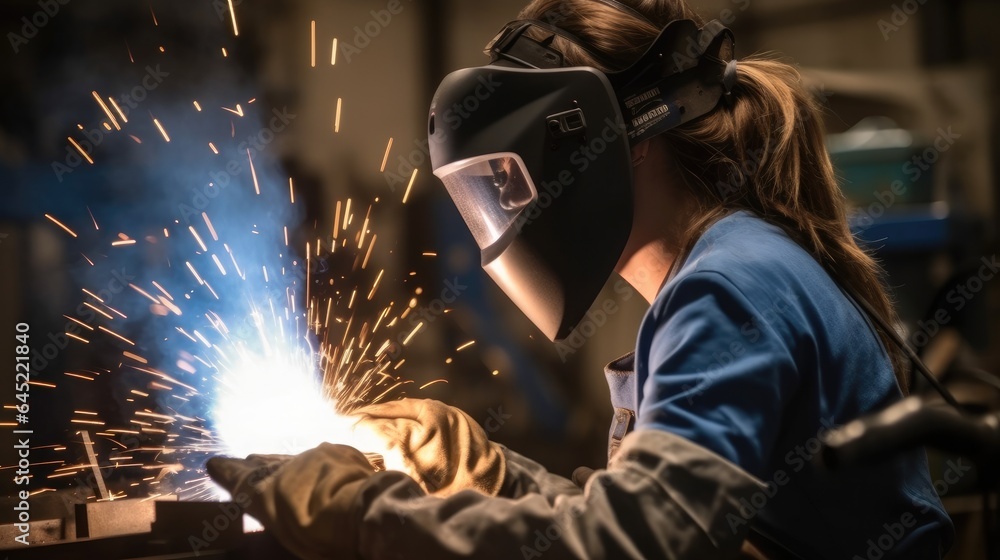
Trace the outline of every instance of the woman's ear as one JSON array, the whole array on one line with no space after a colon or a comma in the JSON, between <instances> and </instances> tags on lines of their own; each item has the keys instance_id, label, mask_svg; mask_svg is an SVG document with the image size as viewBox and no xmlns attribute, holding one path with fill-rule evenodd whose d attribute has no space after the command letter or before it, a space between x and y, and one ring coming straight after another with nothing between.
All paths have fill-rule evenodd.
<instances>
[{"instance_id":1,"label":"woman's ear","mask_svg":"<svg viewBox=\"0 0 1000 560\"><path fill-rule=\"evenodd\" d=\"M637 167L645 161L649 150L650 140L646 140L631 148L632 167Z\"/></svg>"}]
</instances>

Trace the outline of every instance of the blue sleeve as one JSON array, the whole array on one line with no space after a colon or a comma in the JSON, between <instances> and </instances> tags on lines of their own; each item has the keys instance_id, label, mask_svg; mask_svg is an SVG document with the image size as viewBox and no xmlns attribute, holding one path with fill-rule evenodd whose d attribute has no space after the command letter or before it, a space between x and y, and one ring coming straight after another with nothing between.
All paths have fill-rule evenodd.
<instances>
[{"instance_id":1,"label":"blue sleeve","mask_svg":"<svg viewBox=\"0 0 1000 560\"><path fill-rule=\"evenodd\" d=\"M648 374L644 381L636 428L654 428L671 432L712 450L758 477L766 477L772 451L780 430L784 405L793 394L798 384L798 376L789 341L778 335L774 313L764 313L721 273L710 271L698 271L680 279L654 302L654 321L644 326L639 342L639 352L649 351L644 357Z\"/></svg>"}]
</instances>

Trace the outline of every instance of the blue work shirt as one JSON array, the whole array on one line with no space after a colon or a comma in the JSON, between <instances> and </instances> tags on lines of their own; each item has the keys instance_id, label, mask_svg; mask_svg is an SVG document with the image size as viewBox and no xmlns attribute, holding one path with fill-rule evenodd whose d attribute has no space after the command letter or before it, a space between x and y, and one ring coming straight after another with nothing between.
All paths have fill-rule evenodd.
<instances>
[{"instance_id":1,"label":"blue work shirt","mask_svg":"<svg viewBox=\"0 0 1000 560\"><path fill-rule=\"evenodd\" d=\"M871 324L813 257L779 228L748 212L736 212L716 222L700 237L683 263L674 270L643 319L638 335L633 376L609 377L614 407L636 411L635 429L660 429L680 435L713 451L769 484L768 488L745 502L740 516L728 519L734 530L750 525L804 558L853 559L937 559L953 540L954 528L934 490L924 451L916 452L879 467L833 474L816 466L813 457L819 450L819 438L826 430L885 407L902 398L889 358Z\"/></svg>"}]
</instances>

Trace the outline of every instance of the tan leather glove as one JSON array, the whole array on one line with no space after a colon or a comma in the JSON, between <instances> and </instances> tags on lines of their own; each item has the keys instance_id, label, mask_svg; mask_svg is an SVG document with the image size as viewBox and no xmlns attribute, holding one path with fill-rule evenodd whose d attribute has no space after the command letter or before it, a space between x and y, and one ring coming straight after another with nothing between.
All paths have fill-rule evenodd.
<instances>
[{"instance_id":1,"label":"tan leather glove","mask_svg":"<svg viewBox=\"0 0 1000 560\"><path fill-rule=\"evenodd\" d=\"M502 485L506 470L506 460L500 446L488 440L486 433L474 420L461 410L433 400L405 399L365 407L356 412L360 419L356 428L371 430L384 439L390 450L398 450L410 475L430 494L446 497L466 489L474 489L491 496L496 496Z\"/></svg>"},{"instance_id":2,"label":"tan leather glove","mask_svg":"<svg viewBox=\"0 0 1000 560\"><path fill-rule=\"evenodd\" d=\"M283 546L300 557L308 559L354 558L357 548L356 509L359 505L358 493L375 472L362 452L347 446L324 443L297 456L251 455L244 459L217 457L210 459L206 466L210 477L230 493L234 502L239 504L273 534Z\"/></svg>"}]
</instances>

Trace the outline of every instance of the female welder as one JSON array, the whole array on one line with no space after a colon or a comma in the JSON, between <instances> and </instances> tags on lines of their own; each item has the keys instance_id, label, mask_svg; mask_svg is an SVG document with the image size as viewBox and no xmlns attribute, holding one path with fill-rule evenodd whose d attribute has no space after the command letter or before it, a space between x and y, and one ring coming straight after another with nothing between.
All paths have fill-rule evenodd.
<instances>
[{"instance_id":1,"label":"female welder","mask_svg":"<svg viewBox=\"0 0 1000 560\"><path fill-rule=\"evenodd\" d=\"M733 34L718 22L704 23L679 0L535 0L487 48L493 63L448 75L436 94L429 121L432 163L478 243L486 271L550 339L564 338L582 318L614 271L650 302L633 353L607 368L615 410L607 469L564 479L488 439L463 412L432 401L403 400L363 410L361 425L386 434L403 453L413 476L391 471L374 474L362 454L349 447L326 444L292 459L211 460L209 474L250 504L248 508L291 550L305 557L545 558L723 558L729 556L828 558L940 558L951 542L953 528L932 487L923 453L862 472L827 474L811 461L823 431L901 399L904 364L883 328L895 319L875 262L855 244L845 220L845 208L825 147L818 107L789 65L760 57L735 61Z\"/></svg>"}]
</instances>

